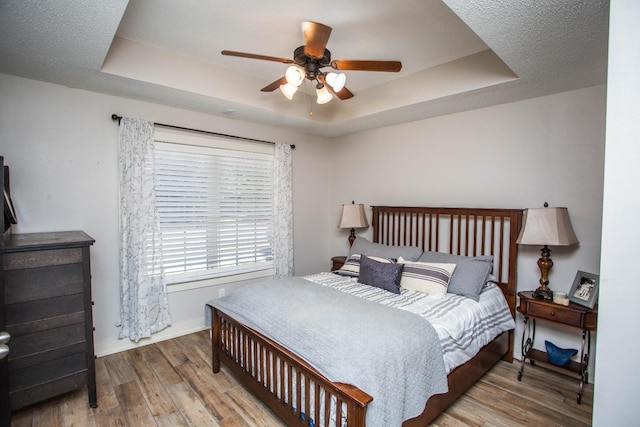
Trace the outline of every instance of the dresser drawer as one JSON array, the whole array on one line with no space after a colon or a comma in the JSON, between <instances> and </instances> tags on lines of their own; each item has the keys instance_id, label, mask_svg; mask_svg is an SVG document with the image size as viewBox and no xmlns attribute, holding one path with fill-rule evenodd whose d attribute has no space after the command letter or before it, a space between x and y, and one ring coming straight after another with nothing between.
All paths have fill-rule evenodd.
<instances>
[{"instance_id":1,"label":"dresser drawer","mask_svg":"<svg viewBox=\"0 0 640 427\"><path fill-rule=\"evenodd\" d=\"M68 295L23 303L6 305L6 328L14 338L24 335L44 331L49 331L66 326L85 322L85 316L84 295L79 293L72 295Z\"/></svg>"},{"instance_id":2,"label":"dresser drawer","mask_svg":"<svg viewBox=\"0 0 640 427\"><path fill-rule=\"evenodd\" d=\"M556 307L536 304L530 304L527 308L527 316L533 317L557 322L577 327L582 327L582 320L583 318L582 313L570 310L560 306Z\"/></svg>"},{"instance_id":3,"label":"dresser drawer","mask_svg":"<svg viewBox=\"0 0 640 427\"><path fill-rule=\"evenodd\" d=\"M5 304L15 304L29 301L42 300L58 296L65 295L76 294L85 292L85 280L82 262L69 264L16 269L5 271L4 276L5 300Z\"/></svg>"},{"instance_id":4,"label":"dresser drawer","mask_svg":"<svg viewBox=\"0 0 640 427\"><path fill-rule=\"evenodd\" d=\"M46 393L45 398L60 394L77 388L87 383L87 354L83 352L69 355L11 372L10 391L11 406L14 410L30 404L35 400L41 400L42 396L37 394Z\"/></svg>"},{"instance_id":5,"label":"dresser drawer","mask_svg":"<svg viewBox=\"0 0 640 427\"><path fill-rule=\"evenodd\" d=\"M31 251L11 253L6 254L3 258L3 267L5 271L17 269L28 268L28 269L45 266L79 263L83 261L83 255L82 248L67 248L63 249L54 249Z\"/></svg>"},{"instance_id":6,"label":"dresser drawer","mask_svg":"<svg viewBox=\"0 0 640 427\"><path fill-rule=\"evenodd\" d=\"M10 392L11 410L16 410L41 401L75 390L82 387L88 383L90 372L85 370L68 375L63 376L51 381L39 383L34 386L12 391Z\"/></svg>"},{"instance_id":7,"label":"dresser drawer","mask_svg":"<svg viewBox=\"0 0 640 427\"><path fill-rule=\"evenodd\" d=\"M15 337L11 338L11 351L8 356L9 366L9 370L19 366L27 366L31 360L38 362L45 360L53 359L59 355L56 351L62 348L74 345L80 343L84 343L86 352L86 329L84 323L79 323L66 326Z\"/></svg>"}]
</instances>

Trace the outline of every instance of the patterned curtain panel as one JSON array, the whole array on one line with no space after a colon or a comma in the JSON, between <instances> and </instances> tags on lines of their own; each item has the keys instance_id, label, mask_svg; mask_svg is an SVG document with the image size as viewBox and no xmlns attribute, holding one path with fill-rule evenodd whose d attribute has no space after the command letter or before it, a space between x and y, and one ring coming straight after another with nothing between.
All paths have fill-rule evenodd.
<instances>
[{"instance_id":1,"label":"patterned curtain panel","mask_svg":"<svg viewBox=\"0 0 640 427\"><path fill-rule=\"evenodd\" d=\"M120 233L121 237L120 252L120 295L121 301L120 338L127 337L135 342L165 328L171 324L168 301L162 269L154 271L153 266L163 265L157 258L161 256L159 233L159 220L155 200L153 162L154 156L153 123L138 119L124 117L122 121L120 139Z\"/></svg>"},{"instance_id":2,"label":"patterned curtain panel","mask_svg":"<svg viewBox=\"0 0 640 427\"><path fill-rule=\"evenodd\" d=\"M282 143L276 143L275 148L274 193L274 264L276 277L284 277L293 275L293 208L292 198L291 145Z\"/></svg>"}]
</instances>

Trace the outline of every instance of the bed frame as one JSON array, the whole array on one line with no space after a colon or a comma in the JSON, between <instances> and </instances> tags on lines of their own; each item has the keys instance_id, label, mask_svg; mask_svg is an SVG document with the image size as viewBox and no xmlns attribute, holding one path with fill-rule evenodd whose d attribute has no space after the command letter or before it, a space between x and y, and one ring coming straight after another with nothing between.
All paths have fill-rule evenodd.
<instances>
[{"instance_id":1,"label":"bed frame","mask_svg":"<svg viewBox=\"0 0 640 427\"><path fill-rule=\"evenodd\" d=\"M342 426L346 417L347 427L364 427L367 404L374 398L356 387L330 381L292 352L212 307L212 365L214 373L220 372L220 362L224 363L237 379L271 408L288 425L310 426L312 420L303 414L324 414L324 426ZM517 263L517 249L516 240L522 224L522 210L513 209L406 207L373 206L372 228L374 242L397 246L412 245L427 250L469 256L494 255L493 275L504 294L512 314L515 318ZM422 414L403 423L407 427L427 425L480 378L488 370L501 359L511 362L513 357L513 331L501 335L481 349L471 360L455 369L448 376L449 392L430 397ZM328 421L331 407L335 413L335 420Z\"/></svg>"}]
</instances>

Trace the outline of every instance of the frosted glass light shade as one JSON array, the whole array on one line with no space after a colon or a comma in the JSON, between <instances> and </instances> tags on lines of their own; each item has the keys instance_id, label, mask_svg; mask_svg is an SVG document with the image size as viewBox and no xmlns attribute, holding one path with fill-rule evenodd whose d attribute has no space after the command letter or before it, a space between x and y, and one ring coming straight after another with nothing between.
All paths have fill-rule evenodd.
<instances>
[{"instance_id":1,"label":"frosted glass light shade","mask_svg":"<svg viewBox=\"0 0 640 427\"><path fill-rule=\"evenodd\" d=\"M335 73L331 72L326 75L326 80L329 85L333 88L334 92L338 92L342 90L345 86L346 82L346 75L343 73Z\"/></svg>"},{"instance_id":2,"label":"frosted glass light shade","mask_svg":"<svg viewBox=\"0 0 640 427\"><path fill-rule=\"evenodd\" d=\"M291 83L287 83L287 84L282 85L281 84L280 89L283 94L287 99L292 100L293 96L297 91L299 87L289 84Z\"/></svg>"},{"instance_id":3,"label":"frosted glass light shade","mask_svg":"<svg viewBox=\"0 0 640 427\"><path fill-rule=\"evenodd\" d=\"M285 73L285 77L288 83L298 88L303 82L305 76L303 71L299 67L292 65L287 68Z\"/></svg>"},{"instance_id":4,"label":"frosted glass light shade","mask_svg":"<svg viewBox=\"0 0 640 427\"><path fill-rule=\"evenodd\" d=\"M316 88L317 98L317 103L320 104L325 104L329 102L333 97L324 85L322 85L321 88Z\"/></svg>"}]
</instances>

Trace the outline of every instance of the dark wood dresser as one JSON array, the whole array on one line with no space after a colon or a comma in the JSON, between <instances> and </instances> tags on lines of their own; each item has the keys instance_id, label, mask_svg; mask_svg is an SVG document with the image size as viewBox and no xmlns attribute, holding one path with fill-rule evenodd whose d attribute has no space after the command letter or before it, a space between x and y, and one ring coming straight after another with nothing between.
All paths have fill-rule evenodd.
<instances>
[{"instance_id":1,"label":"dark wood dresser","mask_svg":"<svg viewBox=\"0 0 640 427\"><path fill-rule=\"evenodd\" d=\"M90 260L90 247L95 241L82 231L14 234L4 239L4 245L0 247L0 287L4 297L4 310L6 318L6 329L11 335L8 358L10 409L15 410L84 386L88 388L89 404L97 407L93 335Z\"/></svg>"}]
</instances>

